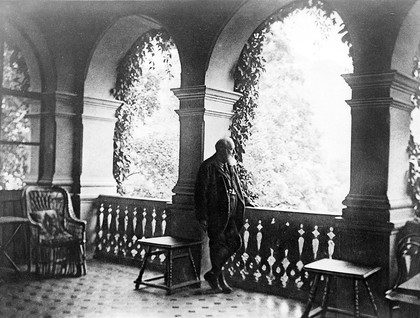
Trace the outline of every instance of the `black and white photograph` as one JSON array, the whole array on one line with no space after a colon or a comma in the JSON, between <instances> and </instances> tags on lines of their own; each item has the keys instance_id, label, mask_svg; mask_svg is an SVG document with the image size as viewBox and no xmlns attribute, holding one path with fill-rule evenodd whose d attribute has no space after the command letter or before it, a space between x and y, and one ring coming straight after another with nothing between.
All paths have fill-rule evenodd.
<instances>
[{"instance_id":1,"label":"black and white photograph","mask_svg":"<svg viewBox=\"0 0 420 318\"><path fill-rule=\"evenodd\" d=\"M315 317L420 318L420 0L78 0L0 0L0 318L310 318Z\"/></svg>"}]
</instances>

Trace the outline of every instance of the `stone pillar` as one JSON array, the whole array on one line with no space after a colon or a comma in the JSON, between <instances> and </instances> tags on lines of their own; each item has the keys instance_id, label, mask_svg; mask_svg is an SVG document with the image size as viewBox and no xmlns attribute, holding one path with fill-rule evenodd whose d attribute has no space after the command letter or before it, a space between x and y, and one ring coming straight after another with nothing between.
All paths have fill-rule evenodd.
<instances>
[{"instance_id":1,"label":"stone pillar","mask_svg":"<svg viewBox=\"0 0 420 318\"><path fill-rule=\"evenodd\" d=\"M382 266L382 272L371 281L380 302L380 310L385 313L386 307L382 302L384 293L390 286L395 274L395 261L392 257L398 228L404 224L413 214L411 199L407 193L407 173L409 166L407 149L410 135L410 115L413 108L410 98L417 84L414 80L395 71L389 73L360 75L354 74L343 76L352 89L352 99L347 103L351 106L352 120L351 163L351 182L350 191L343 203L346 207L337 223L339 235L339 258L368 265ZM344 282L339 282L339 302L349 305L348 299L352 299L352 287Z\"/></svg>"},{"instance_id":2,"label":"stone pillar","mask_svg":"<svg viewBox=\"0 0 420 318\"><path fill-rule=\"evenodd\" d=\"M180 99L180 107L177 112L180 119L180 149L179 178L174 190L173 203L170 209L172 217L170 231L172 235L197 239L206 239L195 218L193 200L195 179L201 162L211 156L215 151L214 145L219 138L230 134L228 129L232 115L233 104L238 100L241 95L237 93L213 89L202 85L183 88L173 89L174 94ZM209 266L207 245L206 240L203 245L201 261L201 267L206 270ZM195 255L198 260L200 255Z\"/></svg>"},{"instance_id":3,"label":"stone pillar","mask_svg":"<svg viewBox=\"0 0 420 318\"><path fill-rule=\"evenodd\" d=\"M95 233L96 220L96 216L92 209L94 201L100 194L116 194L116 182L113 176L113 142L115 123L116 121L115 112L121 103L117 101L88 97L84 97L83 106L83 112L81 115L81 126L78 133L82 140L80 161L80 214L81 218L87 221L87 238L88 246L93 246Z\"/></svg>"},{"instance_id":4,"label":"stone pillar","mask_svg":"<svg viewBox=\"0 0 420 318\"><path fill-rule=\"evenodd\" d=\"M40 128L40 139L41 141L39 159L39 170L37 184L44 185L51 185L55 170L55 163L56 141L55 100L55 93L42 93L42 104L40 116L41 125ZM27 181L28 184L34 183L33 176L27 176L29 177Z\"/></svg>"},{"instance_id":5,"label":"stone pillar","mask_svg":"<svg viewBox=\"0 0 420 318\"><path fill-rule=\"evenodd\" d=\"M77 179L75 180L75 167L77 155L76 120L77 111L76 110L80 104L78 96L75 94L64 92L56 92L56 103L55 120L57 128L56 136L55 171L53 180L53 184L65 187L68 191L78 193L74 188L75 182L77 185Z\"/></svg>"}]
</instances>

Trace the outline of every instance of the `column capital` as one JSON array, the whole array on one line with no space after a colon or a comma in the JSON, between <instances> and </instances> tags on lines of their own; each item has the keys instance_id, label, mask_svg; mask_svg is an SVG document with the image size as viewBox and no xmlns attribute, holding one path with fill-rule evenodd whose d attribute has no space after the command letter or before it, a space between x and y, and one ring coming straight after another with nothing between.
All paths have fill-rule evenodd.
<instances>
[{"instance_id":1,"label":"column capital","mask_svg":"<svg viewBox=\"0 0 420 318\"><path fill-rule=\"evenodd\" d=\"M176 111L179 116L181 127L180 136L181 140L180 149L180 157L179 176L178 181L174 189L173 203L177 206L182 205L193 205L193 199L195 179L200 163L214 151L214 145L219 138L229 134L229 127L231 118L233 114L233 105L242 95L235 92L211 88L204 85L197 85L172 89L172 91L180 101L180 108Z\"/></svg>"},{"instance_id":2,"label":"column capital","mask_svg":"<svg viewBox=\"0 0 420 318\"><path fill-rule=\"evenodd\" d=\"M181 100L198 99L204 98L207 100L211 100L215 101L228 103L228 104L236 102L242 95L242 94L236 92L217 89L212 88L205 85L199 85L195 86L190 86L188 87L174 88L170 90Z\"/></svg>"},{"instance_id":3,"label":"column capital","mask_svg":"<svg viewBox=\"0 0 420 318\"><path fill-rule=\"evenodd\" d=\"M364 107L374 108L381 107L390 107L400 109L409 112L415 107L411 103L411 97L416 90L419 84L417 80L414 78L393 70L385 73L363 74L348 74L342 75L347 83L352 89L352 99L346 102L353 108Z\"/></svg>"}]
</instances>

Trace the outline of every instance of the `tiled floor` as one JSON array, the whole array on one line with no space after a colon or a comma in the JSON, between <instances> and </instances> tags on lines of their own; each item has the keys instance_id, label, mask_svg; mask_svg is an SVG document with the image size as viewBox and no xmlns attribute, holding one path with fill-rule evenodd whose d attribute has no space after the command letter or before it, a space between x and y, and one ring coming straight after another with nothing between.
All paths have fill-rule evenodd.
<instances>
[{"instance_id":1,"label":"tiled floor","mask_svg":"<svg viewBox=\"0 0 420 318\"><path fill-rule=\"evenodd\" d=\"M0 277L0 318L19 317L58 317L62 318L67 317L129 318L134 317L150 318L187 317L197 318L204 317L220 317L224 318L239 317L267 318L272 317L288 318L301 317L303 304L299 302L275 296L237 290L228 295L222 294L212 294L206 282L203 282L201 288L184 288L168 296L164 290L142 286L135 291L133 281L137 276L138 272L136 268L127 266L101 262L96 260L89 260L88 265L88 275L78 278L39 279L31 275L23 274L19 276L2 271Z\"/></svg>"}]
</instances>

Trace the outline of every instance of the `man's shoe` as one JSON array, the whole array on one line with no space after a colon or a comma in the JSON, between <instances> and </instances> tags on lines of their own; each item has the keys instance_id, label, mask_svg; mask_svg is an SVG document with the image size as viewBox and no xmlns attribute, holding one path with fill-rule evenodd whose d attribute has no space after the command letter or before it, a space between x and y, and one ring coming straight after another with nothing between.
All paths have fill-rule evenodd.
<instances>
[{"instance_id":1,"label":"man's shoe","mask_svg":"<svg viewBox=\"0 0 420 318\"><path fill-rule=\"evenodd\" d=\"M214 272L210 271L204 274L204 278L208 283L213 291L220 292L222 292L222 290L219 286L217 279L218 274L217 276Z\"/></svg>"},{"instance_id":2,"label":"man's shoe","mask_svg":"<svg viewBox=\"0 0 420 318\"><path fill-rule=\"evenodd\" d=\"M218 281L223 293L228 294L230 294L232 292L232 288L228 285L224 277L224 276L223 272L221 272L218 278Z\"/></svg>"}]
</instances>

